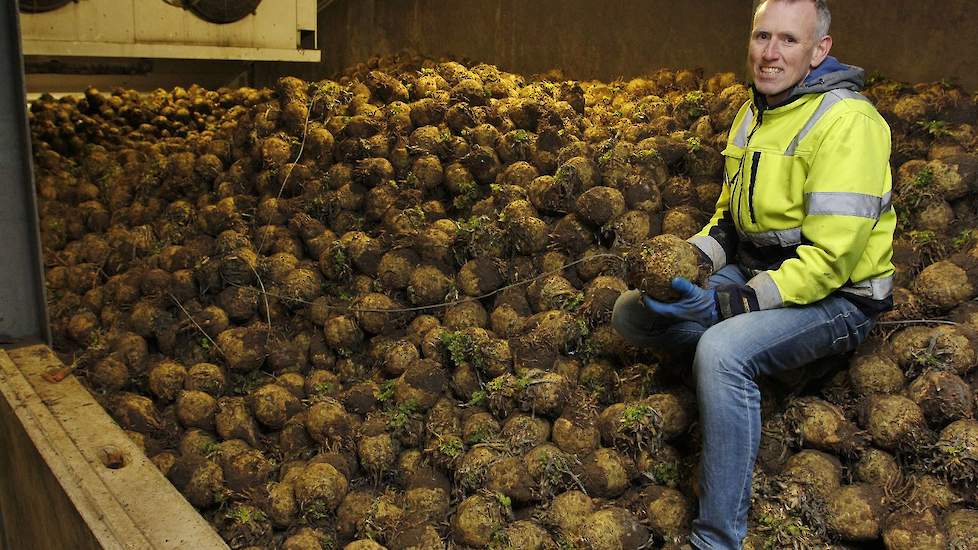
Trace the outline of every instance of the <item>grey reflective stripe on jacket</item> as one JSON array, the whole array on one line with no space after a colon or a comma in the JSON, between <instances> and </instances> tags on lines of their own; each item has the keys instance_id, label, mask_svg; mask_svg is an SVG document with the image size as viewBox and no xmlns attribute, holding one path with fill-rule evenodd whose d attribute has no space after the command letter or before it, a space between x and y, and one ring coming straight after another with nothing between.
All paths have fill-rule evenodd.
<instances>
[{"instance_id":1,"label":"grey reflective stripe on jacket","mask_svg":"<svg viewBox=\"0 0 978 550\"><path fill-rule=\"evenodd\" d=\"M837 89L825 93L822 101L806 123L791 142L785 152L785 156L793 156L799 144L826 113L835 105L844 99L851 99L865 101L869 101L867 98L856 92L846 89Z\"/></svg>"},{"instance_id":2,"label":"grey reflective stripe on jacket","mask_svg":"<svg viewBox=\"0 0 978 550\"><path fill-rule=\"evenodd\" d=\"M747 270L752 277L747 284L755 291L760 309L767 309L783 307L784 303L779 290L768 271L758 270ZM892 294L893 286L893 277L884 277L886 278L873 279L847 284L837 290L838 292L876 300L884 300Z\"/></svg>"},{"instance_id":3,"label":"grey reflective stripe on jacket","mask_svg":"<svg viewBox=\"0 0 978 550\"><path fill-rule=\"evenodd\" d=\"M759 309L770 309L779 308L784 306L784 301L777 285L767 271L761 271L752 274L752 278L747 282L747 286L751 287L755 292L758 303Z\"/></svg>"},{"instance_id":4,"label":"grey reflective stripe on jacket","mask_svg":"<svg viewBox=\"0 0 978 550\"><path fill-rule=\"evenodd\" d=\"M745 114L744 119L738 129L732 144L742 148L746 147L749 131L754 119L754 108L748 108Z\"/></svg>"},{"instance_id":5,"label":"grey reflective stripe on jacket","mask_svg":"<svg viewBox=\"0 0 978 550\"><path fill-rule=\"evenodd\" d=\"M804 194L806 215L837 215L856 216L878 220L882 211L883 198L860 193L838 192L814 192Z\"/></svg>"},{"instance_id":6,"label":"grey reflective stripe on jacket","mask_svg":"<svg viewBox=\"0 0 978 550\"><path fill-rule=\"evenodd\" d=\"M742 240L746 240L759 247L772 246L791 247L801 244L801 227L799 227L755 233L742 232L738 230L738 235Z\"/></svg>"},{"instance_id":7,"label":"grey reflective stripe on jacket","mask_svg":"<svg viewBox=\"0 0 978 550\"><path fill-rule=\"evenodd\" d=\"M891 295L894 285L892 276L883 278L865 280L857 283L850 283L839 289L840 292L852 294L858 296L881 300L885 299Z\"/></svg>"},{"instance_id":8,"label":"grey reflective stripe on jacket","mask_svg":"<svg viewBox=\"0 0 978 550\"><path fill-rule=\"evenodd\" d=\"M713 271L715 272L727 264L726 254L719 242L711 236L695 236L687 240L699 249L709 257L713 265Z\"/></svg>"}]
</instances>

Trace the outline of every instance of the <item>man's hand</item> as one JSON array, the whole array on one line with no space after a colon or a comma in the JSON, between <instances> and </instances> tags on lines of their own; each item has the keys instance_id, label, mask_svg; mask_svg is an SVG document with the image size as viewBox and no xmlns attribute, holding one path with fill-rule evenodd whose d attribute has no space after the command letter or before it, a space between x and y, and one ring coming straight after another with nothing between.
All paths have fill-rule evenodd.
<instances>
[{"instance_id":1,"label":"man's hand","mask_svg":"<svg viewBox=\"0 0 978 550\"><path fill-rule=\"evenodd\" d=\"M654 313L662 317L696 322L706 327L710 327L718 322L717 299L717 293L713 289L705 290L695 285L685 278L678 277L671 280L671 287L680 294L679 300L669 303L657 301L647 296L643 296L643 300L647 308Z\"/></svg>"}]
</instances>

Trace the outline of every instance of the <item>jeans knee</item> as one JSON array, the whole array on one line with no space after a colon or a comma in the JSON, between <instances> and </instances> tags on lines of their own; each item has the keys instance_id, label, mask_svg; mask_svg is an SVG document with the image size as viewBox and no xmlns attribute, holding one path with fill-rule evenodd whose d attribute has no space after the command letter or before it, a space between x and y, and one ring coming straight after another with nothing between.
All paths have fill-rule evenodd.
<instances>
[{"instance_id":1,"label":"jeans knee","mask_svg":"<svg viewBox=\"0 0 978 550\"><path fill-rule=\"evenodd\" d=\"M707 330L697 343L693 366L694 373L698 380L716 380L719 375L726 375L749 376L749 363L745 353L738 349L735 339L723 331Z\"/></svg>"},{"instance_id":2,"label":"jeans knee","mask_svg":"<svg viewBox=\"0 0 978 550\"><path fill-rule=\"evenodd\" d=\"M636 297L632 294L636 291L625 291L617 298L612 311L611 323L614 329L620 334L627 335L634 331L634 326L635 320L633 320Z\"/></svg>"}]
</instances>

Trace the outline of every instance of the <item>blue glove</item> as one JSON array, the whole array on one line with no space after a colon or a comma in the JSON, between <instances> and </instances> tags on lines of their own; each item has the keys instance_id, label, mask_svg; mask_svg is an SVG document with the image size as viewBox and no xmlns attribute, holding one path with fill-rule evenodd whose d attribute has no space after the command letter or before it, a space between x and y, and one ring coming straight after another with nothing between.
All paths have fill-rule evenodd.
<instances>
[{"instance_id":1,"label":"blue glove","mask_svg":"<svg viewBox=\"0 0 978 550\"><path fill-rule=\"evenodd\" d=\"M660 302L643 294L643 300L646 307L652 312L662 317L695 322L707 327L711 326L717 323L719 319L717 304L717 293L715 289L705 290L695 285L685 278L678 277L671 280L671 287L680 294L679 300L671 303Z\"/></svg>"}]
</instances>

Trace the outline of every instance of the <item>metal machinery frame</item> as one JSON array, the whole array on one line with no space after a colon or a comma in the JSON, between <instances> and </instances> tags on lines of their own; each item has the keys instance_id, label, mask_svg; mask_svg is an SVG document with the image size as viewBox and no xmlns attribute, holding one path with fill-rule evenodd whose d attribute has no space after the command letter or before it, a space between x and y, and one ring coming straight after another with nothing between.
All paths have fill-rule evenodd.
<instances>
[{"instance_id":1,"label":"metal machinery frame","mask_svg":"<svg viewBox=\"0 0 978 550\"><path fill-rule=\"evenodd\" d=\"M5 84L0 85L0 234L4 241L0 264L0 345L29 340L50 342L45 296L43 266L33 174L31 147L27 115L17 2L5 2L0 11L0 77Z\"/></svg>"}]
</instances>

